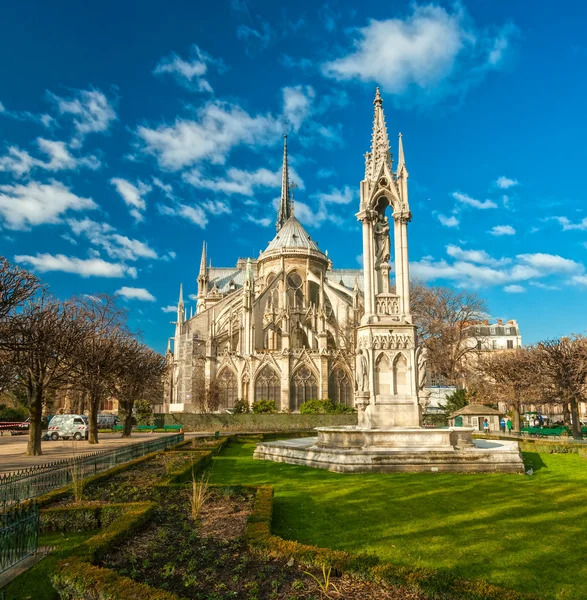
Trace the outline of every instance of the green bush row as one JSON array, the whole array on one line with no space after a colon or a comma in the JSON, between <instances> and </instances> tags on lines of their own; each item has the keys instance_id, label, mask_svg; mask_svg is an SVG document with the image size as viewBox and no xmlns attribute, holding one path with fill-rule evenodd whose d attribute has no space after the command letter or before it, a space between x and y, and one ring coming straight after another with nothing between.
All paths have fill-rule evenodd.
<instances>
[{"instance_id":1,"label":"green bush row","mask_svg":"<svg viewBox=\"0 0 587 600\"><path fill-rule=\"evenodd\" d=\"M41 529L42 533L51 532L77 532L105 528L110 525L125 512L127 505L123 503L104 505L100 505L85 503L70 507L65 507L42 509L40 513Z\"/></svg>"},{"instance_id":2,"label":"green bush row","mask_svg":"<svg viewBox=\"0 0 587 600\"><path fill-rule=\"evenodd\" d=\"M300 407L300 414L309 414L313 415L318 414L354 414L355 410L352 408L343 404L337 403L330 400L319 400L315 399L313 400L309 400L303 403Z\"/></svg>"},{"instance_id":3,"label":"green bush row","mask_svg":"<svg viewBox=\"0 0 587 600\"><path fill-rule=\"evenodd\" d=\"M423 569L398 566L388 563L381 563L375 555L353 555L346 552L306 545L293 541L283 539L271 533L270 528L273 506L273 489L269 486L261 486L257 490L252 513L248 521L246 533L247 542L251 550L263 556L293 559L304 565L312 567L330 567L358 578L385 584L407 587L434 599L449 598L456 600L531 600L532 596L526 595L491 584L481 580L470 580L462 579L445 570Z\"/></svg>"},{"instance_id":4,"label":"green bush row","mask_svg":"<svg viewBox=\"0 0 587 600\"><path fill-rule=\"evenodd\" d=\"M548 454L564 454L573 453L578 454L581 456L587 456L587 446L578 444L559 442L550 442L525 440L520 442L520 449L524 452L534 452Z\"/></svg>"},{"instance_id":5,"label":"green bush row","mask_svg":"<svg viewBox=\"0 0 587 600\"><path fill-rule=\"evenodd\" d=\"M227 432L275 432L312 431L315 427L328 426L348 426L357 424L357 414L286 414L282 413L276 414L227 414L174 413L161 415L162 420L167 424L177 423L182 424L185 432L214 432L218 431Z\"/></svg>"}]
</instances>

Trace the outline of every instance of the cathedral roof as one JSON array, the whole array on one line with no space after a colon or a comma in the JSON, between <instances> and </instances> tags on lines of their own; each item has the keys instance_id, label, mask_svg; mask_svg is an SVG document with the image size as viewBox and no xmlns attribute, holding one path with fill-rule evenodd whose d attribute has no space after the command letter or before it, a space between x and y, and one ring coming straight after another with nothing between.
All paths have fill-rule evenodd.
<instances>
[{"instance_id":1,"label":"cathedral roof","mask_svg":"<svg viewBox=\"0 0 587 600\"><path fill-rule=\"evenodd\" d=\"M309 249L319 252L321 252L316 242L310 236L298 220L294 216L290 216L279 230L275 237L269 244L265 251L268 252L285 248L292 248Z\"/></svg>"}]
</instances>

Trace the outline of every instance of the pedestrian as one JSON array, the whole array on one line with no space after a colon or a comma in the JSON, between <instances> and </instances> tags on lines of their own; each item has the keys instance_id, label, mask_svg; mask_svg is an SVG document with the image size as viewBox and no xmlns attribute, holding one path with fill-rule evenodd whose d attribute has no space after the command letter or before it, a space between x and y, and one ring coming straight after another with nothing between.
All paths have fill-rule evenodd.
<instances>
[{"instance_id":1,"label":"pedestrian","mask_svg":"<svg viewBox=\"0 0 587 600\"><path fill-rule=\"evenodd\" d=\"M508 418L507 423L507 427L508 433L510 433L511 434L513 426L513 424L510 418Z\"/></svg>"},{"instance_id":2,"label":"pedestrian","mask_svg":"<svg viewBox=\"0 0 587 600\"><path fill-rule=\"evenodd\" d=\"M487 418L485 418L483 424L484 433L489 434L489 423Z\"/></svg>"},{"instance_id":3,"label":"pedestrian","mask_svg":"<svg viewBox=\"0 0 587 600\"><path fill-rule=\"evenodd\" d=\"M506 422L505 417L502 417L500 421L500 430L505 433L506 431Z\"/></svg>"}]
</instances>

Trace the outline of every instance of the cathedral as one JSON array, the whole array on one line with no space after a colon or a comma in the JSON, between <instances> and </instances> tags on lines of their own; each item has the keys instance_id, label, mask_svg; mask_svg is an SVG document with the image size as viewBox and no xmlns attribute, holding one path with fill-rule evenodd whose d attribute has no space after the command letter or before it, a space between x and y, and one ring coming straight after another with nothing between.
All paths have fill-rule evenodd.
<instances>
[{"instance_id":1,"label":"cathedral","mask_svg":"<svg viewBox=\"0 0 587 600\"><path fill-rule=\"evenodd\" d=\"M256 258L238 259L235 267L211 267L204 242L197 281L197 305L195 314L187 314L181 285L174 334L168 345L169 379L166 386L165 410L171 412L231 411L238 399L250 405L257 400L274 400L280 412L296 412L306 400L327 399L360 409L367 390L372 389L383 397L404 392L417 396L417 382L408 383L408 367L418 360L409 312L406 225L411 216L407 207L407 172L400 133L397 168L394 172L380 93L376 91L371 149L366 155L365 179L361 183L361 203L357 217L362 223L364 269L337 269L296 217L289 176L287 140L284 136L281 194L274 238ZM386 350L376 361L372 349L374 320L389 324L405 323L408 334L395 358ZM390 285L390 223L385 213L388 206L393 208L396 289ZM368 332L370 342L361 342ZM390 363L381 366L381 356ZM397 385L411 388L399 390Z\"/></svg>"}]
</instances>

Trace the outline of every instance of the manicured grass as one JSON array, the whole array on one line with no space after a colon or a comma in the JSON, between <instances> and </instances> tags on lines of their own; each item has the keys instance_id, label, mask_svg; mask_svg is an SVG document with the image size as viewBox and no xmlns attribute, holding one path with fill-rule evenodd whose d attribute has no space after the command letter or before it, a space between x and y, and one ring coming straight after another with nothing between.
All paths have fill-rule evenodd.
<instances>
[{"instance_id":1,"label":"manicured grass","mask_svg":"<svg viewBox=\"0 0 587 600\"><path fill-rule=\"evenodd\" d=\"M78 533L54 533L44 534L39 537L39 546L56 546L55 550L50 554L30 569L12 581L6 588L6 600L55 600L58 596L51 583L50 577L56 570L57 562L70 555L75 547L87 539L95 535L98 531L85 531Z\"/></svg>"},{"instance_id":2,"label":"manicured grass","mask_svg":"<svg viewBox=\"0 0 587 600\"><path fill-rule=\"evenodd\" d=\"M500 474L340 474L322 470L252 459L254 444L230 443L214 461L209 482L227 484L271 484L275 489L273 533L288 539L351 552L371 552L386 561L404 565L452 569L463 577L482 579L521 591L534 593L549 599L586 599L587 594L587 459L574 454L558 455L525 453L526 465L534 468L533 476Z\"/></svg>"}]
</instances>

